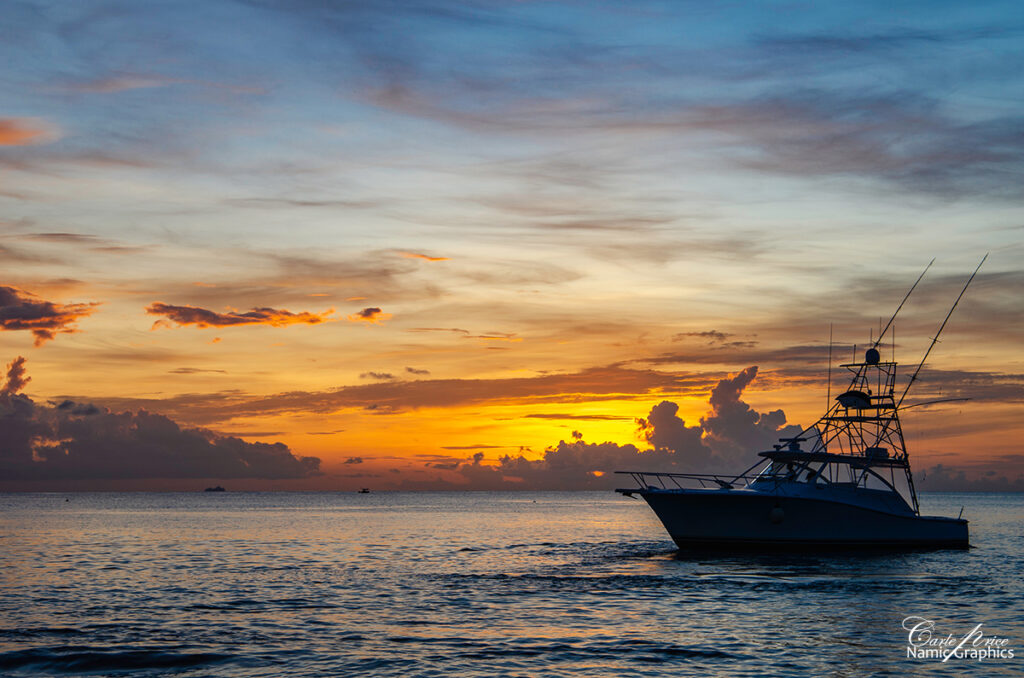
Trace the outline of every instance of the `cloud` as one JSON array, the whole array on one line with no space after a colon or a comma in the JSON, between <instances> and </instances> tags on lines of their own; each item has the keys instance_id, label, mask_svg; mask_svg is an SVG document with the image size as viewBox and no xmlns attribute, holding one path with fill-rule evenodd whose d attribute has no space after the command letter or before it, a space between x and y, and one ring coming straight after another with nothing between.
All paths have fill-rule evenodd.
<instances>
[{"instance_id":1,"label":"cloud","mask_svg":"<svg viewBox=\"0 0 1024 678\"><path fill-rule=\"evenodd\" d=\"M579 420L602 421L629 420L633 417L611 415L583 414L555 413L532 413L523 416L523 418L543 419L552 420Z\"/></svg>"},{"instance_id":2,"label":"cloud","mask_svg":"<svg viewBox=\"0 0 1024 678\"><path fill-rule=\"evenodd\" d=\"M281 327L298 324L318 324L334 320L329 316L335 312L333 308L321 313L303 312L295 313L285 310L266 307L258 307L243 313L232 311L220 313L198 307L169 305L161 302L155 302L146 308L146 312L151 315L163 316L180 326L193 325L201 329L209 328L248 325L269 325L275 327ZM164 320L157 320L151 329L171 326Z\"/></svg>"},{"instance_id":3,"label":"cloud","mask_svg":"<svg viewBox=\"0 0 1024 678\"><path fill-rule=\"evenodd\" d=\"M694 337L707 339L709 344L717 343L721 343L733 335L730 333L725 333L715 330L710 330L706 331L694 331L674 334L671 341L678 341L685 337Z\"/></svg>"},{"instance_id":4,"label":"cloud","mask_svg":"<svg viewBox=\"0 0 1024 678\"><path fill-rule=\"evenodd\" d=\"M740 472L758 460L756 453L768 448L778 438L796 434L802 430L797 426L785 426L786 419L782 410L766 413L757 413L741 400L742 392L756 376L757 367L750 367L733 376L723 379L713 388L709 403L713 410L696 425L690 427L678 415L678 404L665 400L651 408L647 417L637 420L639 434L651 447L643 452L634 446L607 442L598 444L585 442L582 435L574 430L572 442L562 441L545 451L542 460L531 461L522 456L502 458L497 469L502 475L518 477L536 486L580 489L606 487L615 482L606 475L614 471L708 471L724 473Z\"/></svg>"},{"instance_id":5,"label":"cloud","mask_svg":"<svg viewBox=\"0 0 1024 678\"><path fill-rule=\"evenodd\" d=\"M915 475L917 489L921 491L933 492L1024 492L1024 475L1019 475L1013 479L994 470L969 475L964 469L953 468L938 464Z\"/></svg>"},{"instance_id":6,"label":"cloud","mask_svg":"<svg viewBox=\"0 0 1024 678\"><path fill-rule=\"evenodd\" d=\"M185 79L156 75L121 74L73 84L66 88L71 91L80 93L103 94L110 94L133 90L156 88L191 82Z\"/></svg>"},{"instance_id":7,"label":"cloud","mask_svg":"<svg viewBox=\"0 0 1024 678\"><path fill-rule=\"evenodd\" d=\"M418 327L416 328L410 328L406 331L419 333L434 332L446 332L465 335L469 335L470 334L469 330L458 328L448 328L426 327Z\"/></svg>"},{"instance_id":8,"label":"cloud","mask_svg":"<svg viewBox=\"0 0 1024 678\"><path fill-rule=\"evenodd\" d=\"M187 367L180 367L168 371L168 373L175 374L189 374L212 373L226 373L226 370L216 369L206 369Z\"/></svg>"},{"instance_id":9,"label":"cloud","mask_svg":"<svg viewBox=\"0 0 1024 678\"><path fill-rule=\"evenodd\" d=\"M57 139L60 135L59 130L51 124L36 118L0 118L0 146L21 146L48 143Z\"/></svg>"},{"instance_id":10,"label":"cloud","mask_svg":"<svg viewBox=\"0 0 1024 678\"><path fill-rule=\"evenodd\" d=\"M447 261L451 259L447 257L434 257L419 253L405 252L403 251L398 253L402 257L414 259L419 259L431 262Z\"/></svg>"},{"instance_id":11,"label":"cloud","mask_svg":"<svg viewBox=\"0 0 1024 678\"><path fill-rule=\"evenodd\" d=\"M169 417L144 411L114 413L106 409L69 400L53 406L41 405L16 392L29 380L24 375L24 359L19 357L10 365L6 384L0 394L0 476L9 481L77 479L230 478L301 478L319 474L320 459L313 457L297 457L282 443L250 443L236 437L220 435L202 428L183 428Z\"/></svg>"},{"instance_id":12,"label":"cloud","mask_svg":"<svg viewBox=\"0 0 1024 678\"><path fill-rule=\"evenodd\" d=\"M0 330L5 331L28 330L35 336L35 346L40 346L47 341L54 339L57 333L71 334L79 331L74 324L78 319L90 315L99 304L94 302L62 305L39 299L30 293L12 287L0 286Z\"/></svg>"},{"instance_id":13,"label":"cloud","mask_svg":"<svg viewBox=\"0 0 1024 678\"><path fill-rule=\"evenodd\" d=\"M430 371L426 369L419 369L407 366L404 370L408 373L416 375L429 375Z\"/></svg>"},{"instance_id":14,"label":"cloud","mask_svg":"<svg viewBox=\"0 0 1024 678\"><path fill-rule=\"evenodd\" d=\"M195 422L217 422L243 416L295 412L327 413L345 409L368 409L390 413L425 407L451 407L483 402L564 403L646 398L653 394L690 394L704 392L710 387L707 375L628 369L617 365L588 369L572 373L496 379L425 379L352 385L321 391L293 391L267 396L256 396L235 392L220 392L209 394L192 394L162 399L108 398L103 403L116 408L144 408L161 411L177 418Z\"/></svg>"},{"instance_id":15,"label":"cloud","mask_svg":"<svg viewBox=\"0 0 1024 678\"><path fill-rule=\"evenodd\" d=\"M394 375L390 373L380 372L365 372L360 374L360 379L372 379L384 381L392 380L396 379Z\"/></svg>"},{"instance_id":16,"label":"cloud","mask_svg":"<svg viewBox=\"0 0 1024 678\"><path fill-rule=\"evenodd\" d=\"M752 449L765 449L780 438L797 436L802 430L799 426L786 426L786 416L781 409L759 414L741 400L742 391L756 378L758 367L751 366L731 377L720 381L712 391L709 403L712 407L711 414L701 419L700 426L704 433L705 444L726 464L736 463L748 458Z\"/></svg>"},{"instance_id":17,"label":"cloud","mask_svg":"<svg viewBox=\"0 0 1024 678\"><path fill-rule=\"evenodd\" d=\"M354 322L365 322L373 324L377 324L391 317L391 314L383 312L381 308L377 307L367 307L354 314L348 316L348 320Z\"/></svg>"},{"instance_id":18,"label":"cloud","mask_svg":"<svg viewBox=\"0 0 1024 678\"><path fill-rule=\"evenodd\" d=\"M342 464L350 465L361 464L365 462L362 457L355 456L353 457L348 457Z\"/></svg>"},{"instance_id":19,"label":"cloud","mask_svg":"<svg viewBox=\"0 0 1024 678\"><path fill-rule=\"evenodd\" d=\"M572 431L572 441L561 441L545 450L541 459L529 459L522 454L501 456L496 465L483 464L483 452L476 453L471 462L438 464L431 466L459 474L460 480L439 479L433 483L419 483L423 487L469 486L480 489L520 488L539 489L605 489L619 482L611 473L615 471L657 471L739 473L758 461L757 452L767 449L780 437L793 435L801 430L798 426L787 426L782 410L766 413L757 413L741 400L742 393L757 375L757 367L750 367L733 376L720 380L713 389L709 402L712 411L695 425L689 426L678 415L678 404L665 400L653 407L645 418L637 419L639 436L651 446L643 451L634 445L611 442L587 443L580 432Z\"/></svg>"},{"instance_id":20,"label":"cloud","mask_svg":"<svg viewBox=\"0 0 1024 678\"><path fill-rule=\"evenodd\" d=\"M17 395L31 379L31 377L26 376L25 364L26 360L24 357L20 356L7 365L6 381L0 389L0 395L9 396Z\"/></svg>"}]
</instances>

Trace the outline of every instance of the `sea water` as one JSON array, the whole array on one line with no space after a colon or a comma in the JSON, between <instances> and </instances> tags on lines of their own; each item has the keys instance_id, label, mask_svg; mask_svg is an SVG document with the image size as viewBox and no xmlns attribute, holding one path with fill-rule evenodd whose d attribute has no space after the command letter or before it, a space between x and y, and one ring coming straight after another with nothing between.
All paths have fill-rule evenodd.
<instances>
[{"instance_id":1,"label":"sea water","mask_svg":"<svg viewBox=\"0 0 1024 678\"><path fill-rule=\"evenodd\" d=\"M925 494L923 513L968 517L973 549L908 553L679 554L646 503L609 493L458 492L448 493L77 493L0 494L0 675L184 676L679 676L1021 675L1024 670L1024 494ZM1003 657L913 658L909 653L907 617L931 622L930 642L1002 641Z\"/></svg>"}]
</instances>

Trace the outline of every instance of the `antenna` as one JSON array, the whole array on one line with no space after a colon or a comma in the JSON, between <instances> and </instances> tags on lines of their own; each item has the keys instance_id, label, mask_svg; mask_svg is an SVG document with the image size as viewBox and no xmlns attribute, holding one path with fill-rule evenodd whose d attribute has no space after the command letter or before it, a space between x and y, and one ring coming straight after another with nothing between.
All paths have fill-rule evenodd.
<instances>
[{"instance_id":1,"label":"antenna","mask_svg":"<svg viewBox=\"0 0 1024 678\"><path fill-rule=\"evenodd\" d=\"M831 366L832 354L833 332L833 325L830 321L830 329L828 353L828 380L827 395L826 412L831 406L831 397L830 393L831 385Z\"/></svg>"},{"instance_id":2,"label":"antenna","mask_svg":"<svg viewBox=\"0 0 1024 678\"><path fill-rule=\"evenodd\" d=\"M925 268L907 293L886 325L884 329L880 331L878 338L871 347L876 348L881 341L905 303L932 264L934 263L935 259L933 258Z\"/></svg>"},{"instance_id":3,"label":"antenna","mask_svg":"<svg viewBox=\"0 0 1024 678\"><path fill-rule=\"evenodd\" d=\"M969 286L987 258L988 254L987 252L979 264L966 283L938 330L924 356L911 377L899 401L897 402L896 407L898 409L915 381L927 358L942 332L953 312Z\"/></svg>"}]
</instances>

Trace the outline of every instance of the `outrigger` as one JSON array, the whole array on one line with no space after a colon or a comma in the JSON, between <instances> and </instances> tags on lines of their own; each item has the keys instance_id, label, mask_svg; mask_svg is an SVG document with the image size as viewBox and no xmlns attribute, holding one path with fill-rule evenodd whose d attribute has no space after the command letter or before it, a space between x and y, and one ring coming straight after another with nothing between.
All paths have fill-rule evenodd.
<instances>
[{"instance_id":1,"label":"outrigger","mask_svg":"<svg viewBox=\"0 0 1024 678\"><path fill-rule=\"evenodd\" d=\"M961 298L985 261L986 255L967 281L902 393L897 397L895 360L883 362L879 347L903 305L927 271L922 272L876 340L865 352L863 361L840 365L852 374L848 388L829 402L826 414L795 437L781 439L771 450L759 452L760 460L741 474L704 474L619 471L635 480L638 487L615 490L626 496L639 496L646 500L679 547L813 548L832 547L861 548L968 548L968 522L961 517L921 516L899 413L905 409L954 399L903 405L904 400ZM828 386L831 392L831 355Z\"/></svg>"}]
</instances>

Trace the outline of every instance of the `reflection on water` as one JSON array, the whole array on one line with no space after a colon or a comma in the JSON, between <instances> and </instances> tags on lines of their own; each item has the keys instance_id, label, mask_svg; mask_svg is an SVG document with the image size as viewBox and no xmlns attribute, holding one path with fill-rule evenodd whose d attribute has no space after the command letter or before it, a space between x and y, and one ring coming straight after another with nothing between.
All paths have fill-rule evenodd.
<instances>
[{"instance_id":1,"label":"reflection on water","mask_svg":"<svg viewBox=\"0 0 1024 678\"><path fill-rule=\"evenodd\" d=\"M92 673L98 675L372 675L677 675L1018 675L1024 658L1024 589L1017 573L1024 567L1022 495L924 495L922 512L955 515L963 504L971 524L973 550L883 554L707 555L677 552L645 504L608 493L227 493L219 494L0 494L0 673L15 675ZM907 660L904 617L924 615L944 631L965 633L978 623L1018 647L1018 659L986 662Z\"/></svg>"}]
</instances>

